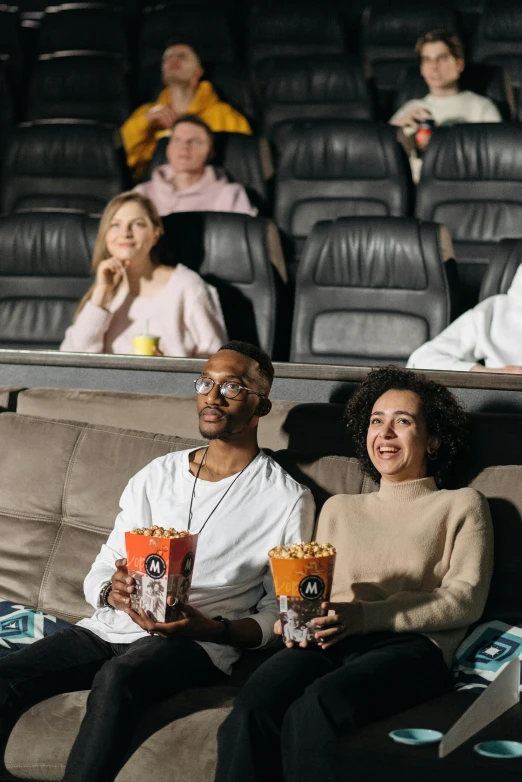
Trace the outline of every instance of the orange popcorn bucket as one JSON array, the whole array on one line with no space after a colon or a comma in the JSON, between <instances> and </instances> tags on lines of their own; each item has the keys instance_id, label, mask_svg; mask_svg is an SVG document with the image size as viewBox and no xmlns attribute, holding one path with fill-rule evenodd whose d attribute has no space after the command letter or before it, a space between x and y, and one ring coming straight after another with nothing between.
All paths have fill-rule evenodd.
<instances>
[{"instance_id":1,"label":"orange popcorn bucket","mask_svg":"<svg viewBox=\"0 0 522 782\"><path fill-rule=\"evenodd\" d=\"M158 537L126 532L125 538L129 575L135 579L136 590L131 596L131 607L135 610L142 608L152 621L163 622L175 621L177 617L177 607L166 604L168 596L183 602L188 601L197 544L198 534L175 538Z\"/></svg>"},{"instance_id":2,"label":"orange popcorn bucket","mask_svg":"<svg viewBox=\"0 0 522 782\"><path fill-rule=\"evenodd\" d=\"M279 558L269 555L270 562L283 632L283 641L318 643L314 635L317 630L311 622L314 617L325 616L328 611L320 607L322 603L330 598L336 554L322 556L302 558Z\"/></svg>"}]
</instances>

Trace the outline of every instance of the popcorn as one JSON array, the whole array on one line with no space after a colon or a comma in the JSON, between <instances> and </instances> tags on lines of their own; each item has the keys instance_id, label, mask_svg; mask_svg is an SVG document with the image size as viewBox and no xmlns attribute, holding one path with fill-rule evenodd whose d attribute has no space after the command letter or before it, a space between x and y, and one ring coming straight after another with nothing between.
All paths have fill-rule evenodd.
<instances>
[{"instance_id":1,"label":"popcorn","mask_svg":"<svg viewBox=\"0 0 522 782\"><path fill-rule=\"evenodd\" d=\"M336 554L336 549L331 543L318 543L316 540L308 543L296 543L289 546L277 546L269 551L269 557L276 559L305 559L321 557L332 556Z\"/></svg>"},{"instance_id":2,"label":"popcorn","mask_svg":"<svg viewBox=\"0 0 522 782\"><path fill-rule=\"evenodd\" d=\"M182 538L190 535L191 533L187 531L178 531L173 528L164 529L164 528L160 526L154 525L149 528L145 527L133 529L129 534L143 535L148 536L162 538L173 539Z\"/></svg>"},{"instance_id":3,"label":"popcorn","mask_svg":"<svg viewBox=\"0 0 522 782\"><path fill-rule=\"evenodd\" d=\"M125 533L128 574L134 578L135 591L131 594L131 607L135 610L142 608L150 618L157 622L174 621L178 618L178 602L188 602L197 544L198 534L154 525L150 527L141 527ZM167 600L172 597L172 606Z\"/></svg>"}]
</instances>

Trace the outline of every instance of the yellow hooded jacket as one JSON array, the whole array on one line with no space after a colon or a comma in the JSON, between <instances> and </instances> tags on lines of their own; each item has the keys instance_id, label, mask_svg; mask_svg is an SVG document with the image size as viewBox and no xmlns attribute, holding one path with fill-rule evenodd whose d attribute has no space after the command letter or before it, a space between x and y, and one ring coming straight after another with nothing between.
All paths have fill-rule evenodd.
<instances>
[{"instance_id":1,"label":"yellow hooded jacket","mask_svg":"<svg viewBox=\"0 0 522 782\"><path fill-rule=\"evenodd\" d=\"M152 158L158 139L166 135L171 135L169 130L152 128L146 113L155 105L162 105L168 107L170 103L170 91L166 87L160 94L156 102L144 104L134 111L121 128L121 134L127 157L127 161L134 177L138 178L144 174L148 163ZM252 131L245 117L226 103L221 102L210 81L200 81L193 99L186 113L197 115L207 123L213 131L237 132L251 135Z\"/></svg>"}]
</instances>

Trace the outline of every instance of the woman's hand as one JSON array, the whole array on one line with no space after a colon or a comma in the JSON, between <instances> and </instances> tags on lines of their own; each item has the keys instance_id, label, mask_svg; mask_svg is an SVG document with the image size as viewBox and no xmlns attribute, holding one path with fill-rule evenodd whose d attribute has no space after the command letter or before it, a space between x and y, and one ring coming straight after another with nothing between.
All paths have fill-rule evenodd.
<instances>
[{"instance_id":1,"label":"woman's hand","mask_svg":"<svg viewBox=\"0 0 522 782\"><path fill-rule=\"evenodd\" d=\"M101 261L97 269L93 292L91 299L93 305L105 308L113 298L120 283L124 275L125 268L129 265L130 261L120 260L112 256L111 258Z\"/></svg>"},{"instance_id":2,"label":"woman's hand","mask_svg":"<svg viewBox=\"0 0 522 782\"><path fill-rule=\"evenodd\" d=\"M354 601L349 603L341 603L325 602L321 604L322 608L328 611L334 611L334 613L323 617L317 617L312 620L312 624L318 629L314 636L322 649L328 648L343 639L350 636L362 634L363 628L363 613L362 604L358 601Z\"/></svg>"}]
</instances>

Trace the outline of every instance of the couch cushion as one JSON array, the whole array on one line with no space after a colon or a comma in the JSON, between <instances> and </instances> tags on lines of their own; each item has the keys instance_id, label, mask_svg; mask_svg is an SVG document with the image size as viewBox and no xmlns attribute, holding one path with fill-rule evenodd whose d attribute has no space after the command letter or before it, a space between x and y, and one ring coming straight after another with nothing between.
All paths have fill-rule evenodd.
<instances>
[{"instance_id":1,"label":"couch cushion","mask_svg":"<svg viewBox=\"0 0 522 782\"><path fill-rule=\"evenodd\" d=\"M114 392L73 389L33 388L21 392L18 397L17 411L26 415L122 427L188 438L200 438L194 395L181 396ZM276 450L287 447L288 436L283 427L288 413L298 402L274 400L271 414L260 421L259 440L261 447Z\"/></svg>"},{"instance_id":2,"label":"couch cushion","mask_svg":"<svg viewBox=\"0 0 522 782\"><path fill-rule=\"evenodd\" d=\"M0 581L3 598L73 621L92 614L92 608L84 601L82 581L113 526L121 493L130 477L155 458L170 452L194 447L198 441L115 428L48 420L4 412L0 417L0 531Z\"/></svg>"},{"instance_id":3,"label":"couch cushion","mask_svg":"<svg viewBox=\"0 0 522 782\"><path fill-rule=\"evenodd\" d=\"M4 600L0 600L0 658L5 656L53 633L71 626L68 622L47 614Z\"/></svg>"},{"instance_id":4,"label":"couch cushion","mask_svg":"<svg viewBox=\"0 0 522 782\"><path fill-rule=\"evenodd\" d=\"M227 686L191 690L145 708L135 728L131 757L117 778L118 782L143 782L154 768L154 779L176 782L199 782L212 779L216 761L216 739L217 729L230 710L237 689ZM12 774L25 779L48 780L61 780L69 753L84 715L88 691L61 694L37 704L24 713L11 732L5 752L5 766ZM142 744L140 751L133 752Z\"/></svg>"}]
</instances>

